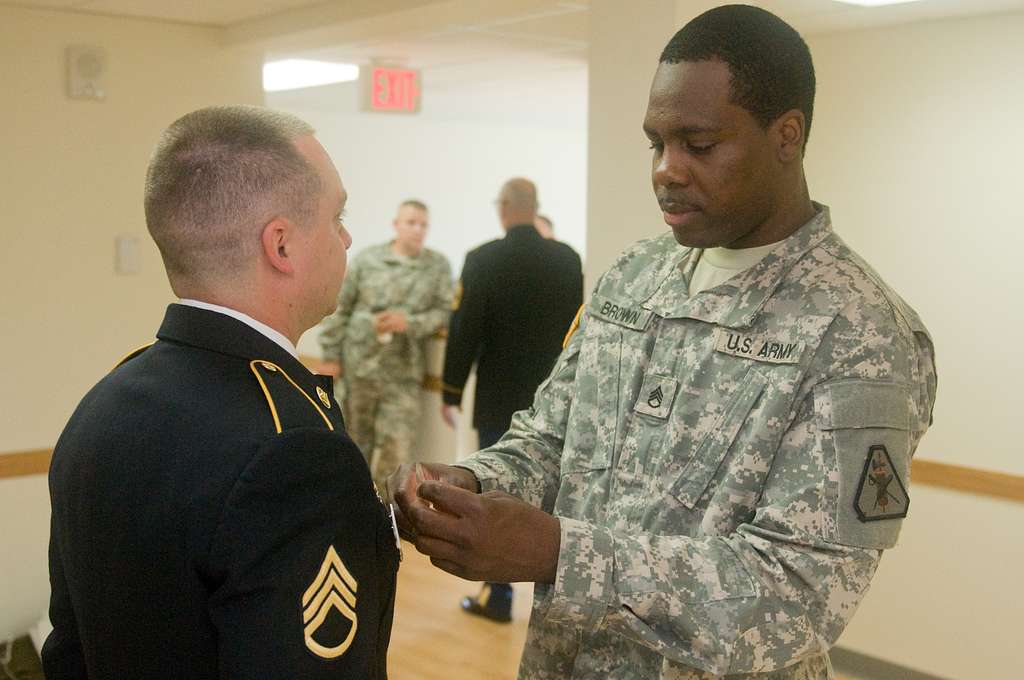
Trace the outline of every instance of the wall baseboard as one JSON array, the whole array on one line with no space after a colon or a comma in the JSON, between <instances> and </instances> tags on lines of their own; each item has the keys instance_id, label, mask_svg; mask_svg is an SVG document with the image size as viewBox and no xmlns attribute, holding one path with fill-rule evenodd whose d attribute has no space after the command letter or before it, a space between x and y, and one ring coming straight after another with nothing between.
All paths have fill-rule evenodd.
<instances>
[{"instance_id":1,"label":"wall baseboard","mask_svg":"<svg viewBox=\"0 0 1024 680\"><path fill-rule=\"evenodd\" d=\"M835 647L830 650L829 656L836 672L856 680L949 680L938 676L925 673L864 654L840 647Z\"/></svg>"}]
</instances>

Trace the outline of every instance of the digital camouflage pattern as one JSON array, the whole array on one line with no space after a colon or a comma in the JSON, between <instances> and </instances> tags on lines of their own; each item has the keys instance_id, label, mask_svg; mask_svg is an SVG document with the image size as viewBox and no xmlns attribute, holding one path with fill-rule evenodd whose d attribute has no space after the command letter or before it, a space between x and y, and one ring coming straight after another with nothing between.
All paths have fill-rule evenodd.
<instances>
[{"instance_id":1,"label":"digital camouflage pattern","mask_svg":"<svg viewBox=\"0 0 1024 680\"><path fill-rule=\"evenodd\" d=\"M818 214L758 263L720 286L690 297L687 285L701 251L678 246L671 233L633 245L602 278L551 375L538 389L532 409L515 414L509 433L497 444L461 464L475 472L484 490L505 490L560 517L562 532L556 583L538 586L519 678L534 680L573 678L661 678L703 680L736 674L761 680L816 680L833 676L826 652L847 625L868 587L883 550L895 544L902 518L862 521L856 510L858 486L872 447L884 446L899 477L908 483L910 458L930 423L936 385L932 343L919 317L832 231L828 209L817 205Z\"/></svg>"},{"instance_id":2,"label":"digital camouflage pattern","mask_svg":"<svg viewBox=\"0 0 1024 680\"><path fill-rule=\"evenodd\" d=\"M419 424L421 392L420 384L409 381L384 382L354 378L347 381L346 387L347 395L344 404L344 419L347 432L360 448L367 460L373 481L381 491L385 488L384 481L401 464L410 460Z\"/></svg>"},{"instance_id":3,"label":"digital camouflage pattern","mask_svg":"<svg viewBox=\"0 0 1024 680\"><path fill-rule=\"evenodd\" d=\"M439 329L446 328L451 309L453 291L450 265L444 255L426 248L418 257L410 258L397 255L391 251L390 242L366 248L352 262L340 291L336 312L322 322L320 340L325 359L340 360L346 376L383 381L412 381L418 384L422 381L425 370L424 342ZM404 312L409 322L408 333L394 334L390 342L383 343L378 340L373 324L374 315L387 309Z\"/></svg>"},{"instance_id":4,"label":"digital camouflage pattern","mask_svg":"<svg viewBox=\"0 0 1024 680\"><path fill-rule=\"evenodd\" d=\"M421 387L426 368L425 343L438 330L446 327L451 310L453 290L450 266L446 258L436 251L424 249L418 257L410 258L392 253L389 242L367 248L354 259L341 288L336 311L323 322L320 341L325 359L341 361L343 369L342 380L336 381L337 400L343 404L349 433L368 459L375 482L380 486L383 479L401 463L409 460L414 433L419 420ZM393 333L389 342L380 342L374 329L373 316L384 310L402 311L407 316L409 327L407 333Z\"/></svg>"}]
</instances>

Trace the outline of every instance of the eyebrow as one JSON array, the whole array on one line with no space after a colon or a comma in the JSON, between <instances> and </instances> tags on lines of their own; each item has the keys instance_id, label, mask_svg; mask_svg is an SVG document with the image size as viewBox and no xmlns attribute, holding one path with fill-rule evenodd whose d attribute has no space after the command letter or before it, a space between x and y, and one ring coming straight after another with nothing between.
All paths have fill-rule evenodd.
<instances>
[{"instance_id":1,"label":"eyebrow","mask_svg":"<svg viewBox=\"0 0 1024 680\"><path fill-rule=\"evenodd\" d=\"M677 128L673 128L670 132L672 136L685 136L704 133L716 133L721 131L722 127L692 126L685 126ZM643 130L647 137L660 136L645 124Z\"/></svg>"}]
</instances>

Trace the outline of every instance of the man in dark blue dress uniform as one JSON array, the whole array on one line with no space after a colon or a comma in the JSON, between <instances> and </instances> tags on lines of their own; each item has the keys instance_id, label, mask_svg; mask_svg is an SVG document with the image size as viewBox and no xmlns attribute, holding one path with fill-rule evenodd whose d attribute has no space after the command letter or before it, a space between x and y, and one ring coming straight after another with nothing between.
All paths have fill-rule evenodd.
<instances>
[{"instance_id":1,"label":"man in dark blue dress uniform","mask_svg":"<svg viewBox=\"0 0 1024 680\"><path fill-rule=\"evenodd\" d=\"M352 241L340 220L347 196L332 162L304 122L256 107L217 107L189 113L165 131L148 169L145 198L147 225L160 250L178 304L170 304L154 344L129 356L86 395L58 441L50 473L52 524L50 550L52 632L42 651L49 680L76 678L385 678L399 554L390 513L375 493L363 456L347 435L328 378L311 374L296 358L297 337L333 310Z\"/></svg>"},{"instance_id":2,"label":"man in dark blue dress uniform","mask_svg":"<svg viewBox=\"0 0 1024 680\"><path fill-rule=\"evenodd\" d=\"M512 178L503 185L495 204L505 236L480 246L467 254L457 289L455 307L450 320L443 372L442 416L451 425L454 421L453 409L461 409L462 393L472 365L476 363L477 377L473 415L481 450L495 444L508 429L514 413L530 407L536 390L550 372L562 348L564 337L583 300L583 277L580 256L568 245L542 236L534 226L538 204L535 184L524 178ZM486 582L478 595L465 597L460 604L466 612L501 622L510 622L513 592L510 584Z\"/></svg>"}]
</instances>

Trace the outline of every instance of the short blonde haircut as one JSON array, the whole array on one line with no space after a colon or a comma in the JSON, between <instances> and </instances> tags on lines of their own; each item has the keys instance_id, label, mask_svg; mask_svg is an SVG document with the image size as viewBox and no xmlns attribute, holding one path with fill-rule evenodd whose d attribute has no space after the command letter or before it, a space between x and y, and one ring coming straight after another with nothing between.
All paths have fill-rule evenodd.
<instances>
[{"instance_id":1,"label":"short blonde haircut","mask_svg":"<svg viewBox=\"0 0 1024 680\"><path fill-rule=\"evenodd\" d=\"M224 280L245 269L257 254L263 225L281 215L304 225L311 222L317 211L321 188L319 176L293 143L297 138L314 134L313 128L295 116L255 106L224 106L200 109L178 119L163 132L148 167L145 185L145 211L148 230L159 248L172 286L179 281L201 283Z\"/></svg>"}]
</instances>

